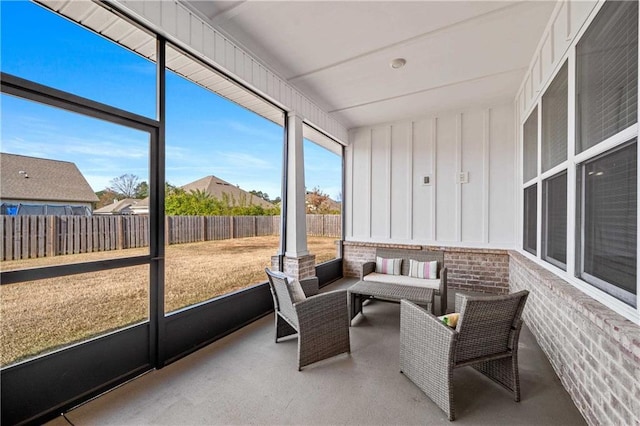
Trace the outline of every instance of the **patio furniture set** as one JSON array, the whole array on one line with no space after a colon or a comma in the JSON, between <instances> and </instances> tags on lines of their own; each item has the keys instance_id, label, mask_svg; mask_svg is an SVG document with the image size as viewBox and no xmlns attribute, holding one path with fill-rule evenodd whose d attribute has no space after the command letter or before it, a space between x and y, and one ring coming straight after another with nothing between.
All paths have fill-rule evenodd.
<instances>
[{"instance_id":1,"label":"patio furniture set","mask_svg":"<svg viewBox=\"0 0 640 426\"><path fill-rule=\"evenodd\" d=\"M436 252L415 251L392 249L378 249L376 261L362 264L361 280L348 289L319 293L317 278L295 280L282 273L266 269L275 307L276 342L285 336L298 335L298 369L335 355L351 352L349 330L353 320L362 310L365 301L369 299L397 302L401 304L400 343L400 371L414 383L454 421L455 415L453 400L453 369L470 366L512 392L517 403L520 399L520 391L518 369L518 342L522 323L521 316L528 295L528 291L496 296L473 296L457 293L455 300L456 324L447 325L442 321L446 310L446 268L442 266L442 257ZM433 299L436 294L439 298L440 317L435 316ZM403 257L381 257L399 254Z\"/></svg>"}]
</instances>

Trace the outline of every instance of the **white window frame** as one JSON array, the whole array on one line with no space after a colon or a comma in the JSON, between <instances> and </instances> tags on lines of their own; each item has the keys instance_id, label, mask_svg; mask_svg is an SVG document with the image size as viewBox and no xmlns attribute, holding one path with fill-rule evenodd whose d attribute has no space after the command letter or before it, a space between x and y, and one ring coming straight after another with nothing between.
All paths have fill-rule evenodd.
<instances>
[{"instance_id":1,"label":"white window frame","mask_svg":"<svg viewBox=\"0 0 640 426\"><path fill-rule=\"evenodd\" d=\"M533 99L530 104L516 109L520 114L518 119L520 182L522 182L524 162L524 124L532 111L537 107L539 116L538 155L541 156L541 128L542 96L565 62L568 61L568 134L567 159L568 160L541 174L541 158L538 158L538 175L520 185L520 219L518 251L524 256L560 277L589 296L635 323L640 325L640 283L636 285L636 308L615 297L616 291L610 288L603 290L605 286L617 287L607 283L603 286L603 281L586 273L584 278L576 277L576 190L577 165L610 151L636 138L639 144L640 114L640 101L638 111L638 119L636 123L580 153L575 153L576 121L576 46L599 12L606 0L600 0L571 41L569 47L562 56L554 59L553 70L537 92L533 93ZM561 269L547 260L543 260L542 233L542 190L538 190L538 247L537 254L533 255L524 249L524 190L534 184L538 184L538 188L542 188L542 181L567 169L567 259L566 270ZM525 86L523 85L517 99L524 99L526 105ZM637 259L640 259L640 237L637 242ZM640 280L640 261L638 261L636 274ZM640 230L640 215L637 215L638 230ZM638 99L640 100L640 84L638 84ZM640 165L640 148L637 160ZM637 177L640 189L640 172ZM551 25L549 31L554 31ZM638 48L640 57L640 43ZM640 29L640 17L638 23Z\"/></svg>"}]
</instances>

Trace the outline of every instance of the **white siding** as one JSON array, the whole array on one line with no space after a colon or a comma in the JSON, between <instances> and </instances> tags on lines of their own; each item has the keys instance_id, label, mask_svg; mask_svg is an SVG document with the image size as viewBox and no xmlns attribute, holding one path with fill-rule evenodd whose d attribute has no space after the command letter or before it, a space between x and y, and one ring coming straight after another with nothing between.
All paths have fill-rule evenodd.
<instances>
[{"instance_id":1,"label":"white siding","mask_svg":"<svg viewBox=\"0 0 640 426\"><path fill-rule=\"evenodd\" d=\"M412 128L411 123L405 123L403 124L395 125L391 127L391 139L393 142L391 153L391 201L390 205L391 209L391 239L407 240L411 238L411 226L412 210L411 206L412 198Z\"/></svg>"},{"instance_id":2,"label":"white siding","mask_svg":"<svg viewBox=\"0 0 640 426\"><path fill-rule=\"evenodd\" d=\"M516 134L513 127L514 117L513 109L506 106L491 109L489 132L489 183L488 187L489 193L489 241L498 245L506 245L513 244L517 239L514 235L517 219L516 214L517 210L513 195L519 189L516 164L517 164L516 145L513 139Z\"/></svg>"},{"instance_id":3,"label":"white siding","mask_svg":"<svg viewBox=\"0 0 640 426\"><path fill-rule=\"evenodd\" d=\"M371 216L370 212L371 200L370 196L371 190L371 130L365 128L364 130L353 133L353 144L347 147L351 160L347 165L351 169L347 171L347 175L351 177L351 186L347 191L352 196L349 204L352 208L347 210L347 214L351 214L350 220L352 233L350 234L358 239L369 239L371 236Z\"/></svg>"},{"instance_id":4,"label":"white siding","mask_svg":"<svg viewBox=\"0 0 640 426\"><path fill-rule=\"evenodd\" d=\"M347 158L347 204L353 207L348 210L346 240L405 243L477 246L503 248L513 248L516 238L514 234L516 159L513 104L493 108L440 114L433 117L356 129L351 132ZM458 172L468 172L469 183L458 183ZM431 180L427 186L422 183L426 175Z\"/></svg>"},{"instance_id":5,"label":"white siding","mask_svg":"<svg viewBox=\"0 0 640 426\"><path fill-rule=\"evenodd\" d=\"M469 179L468 183L459 185L461 192L461 240L471 242L482 242L483 238L484 210L484 194L489 192L484 186L483 178L484 164L483 159L484 117L483 111L475 111L462 116L461 171L468 173Z\"/></svg>"},{"instance_id":6,"label":"white siding","mask_svg":"<svg viewBox=\"0 0 640 426\"><path fill-rule=\"evenodd\" d=\"M436 177L436 190L437 194L436 205L436 235L437 241L450 242L456 241L456 221L458 213L458 199L457 188L455 182L456 173L458 169L456 162L456 154L457 148L456 144L457 124L457 114L438 117L438 123L436 131L436 162L437 166Z\"/></svg>"},{"instance_id":7,"label":"white siding","mask_svg":"<svg viewBox=\"0 0 640 426\"><path fill-rule=\"evenodd\" d=\"M414 184L411 198L412 233L409 237L416 240L427 241L434 241L435 219L435 157L435 138L436 118L413 122L413 150L412 159L413 163L412 180ZM429 177L430 182L427 186L423 182L423 177Z\"/></svg>"},{"instance_id":8,"label":"white siding","mask_svg":"<svg viewBox=\"0 0 640 426\"><path fill-rule=\"evenodd\" d=\"M371 190L370 194L371 202L371 237L378 239L383 239L390 237L390 215L391 207L390 200L391 196L390 189L391 178L390 171L391 146L390 127L385 126L372 129L371 136Z\"/></svg>"},{"instance_id":9,"label":"white siding","mask_svg":"<svg viewBox=\"0 0 640 426\"><path fill-rule=\"evenodd\" d=\"M560 1L554 11L540 42L535 54L532 58L530 67L523 81L517 98L524 95L523 113L529 111L549 83L557 68L559 68L566 58L565 53L570 45L583 28L586 21L598 2L597 0L581 0L577 1Z\"/></svg>"}]
</instances>

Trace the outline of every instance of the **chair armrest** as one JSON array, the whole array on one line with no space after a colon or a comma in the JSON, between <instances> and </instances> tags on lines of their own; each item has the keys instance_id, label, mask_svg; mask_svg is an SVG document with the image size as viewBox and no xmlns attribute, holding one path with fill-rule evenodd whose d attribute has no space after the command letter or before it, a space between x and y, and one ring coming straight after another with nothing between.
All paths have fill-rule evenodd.
<instances>
[{"instance_id":1,"label":"chair armrest","mask_svg":"<svg viewBox=\"0 0 640 426\"><path fill-rule=\"evenodd\" d=\"M298 321L301 334L303 329L323 326L330 327L349 327L347 297L347 290L337 290L310 297L303 301L293 304L298 317Z\"/></svg>"},{"instance_id":2,"label":"chair armrest","mask_svg":"<svg viewBox=\"0 0 640 426\"><path fill-rule=\"evenodd\" d=\"M374 262L365 262L365 263L361 265L361 269L360 278L361 280L367 275L375 271L376 263Z\"/></svg>"},{"instance_id":3,"label":"chair armrest","mask_svg":"<svg viewBox=\"0 0 640 426\"><path fill-rule=\"evenodd\" d=\"M311 297L317 295L319 292L319 281L317 277L310 277L308 278L300 279L299 281L306 297Z\"/></svg>"},{"instance_id":4,"label":"chair armrest","mask_svg":"<svg viewBox=\"0 0 640 426\"><path fill-rule=\"evenodd\" d=\"M464 301L469 295L462 293L457 292L455 296L455 312L456 312L460 313Z\"/></svg>"},{"instance_id":5,"label":"chair armrest","mask_svg":"<svg viewBox=\"0 0 640 426\"><path fill-rule=\"evenodd\" d=\"M519 336L523 322L521 319L518 319L512 328L511 332L509 337L508 348L517 354L519 340Z\"/></svg>"}]
</instances>

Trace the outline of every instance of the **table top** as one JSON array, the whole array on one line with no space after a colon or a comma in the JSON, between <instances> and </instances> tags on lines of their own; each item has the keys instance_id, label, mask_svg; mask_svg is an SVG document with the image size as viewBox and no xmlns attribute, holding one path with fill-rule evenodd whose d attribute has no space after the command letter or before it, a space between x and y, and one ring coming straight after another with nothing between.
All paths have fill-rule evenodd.
<instances>
[{"instance_id":1,"label":"table top","mask_svg":"<svg viewBox=\"0 0 640 426\"><path fill-rule=\"evenodd\" d=\"M349 293L353 293L392 299L397 300L406 299L415 302L419 304L424 303L432 303L433 299L434 290L429 288L398 284L383 283L374 281L359 281L348 289Z\"/></svg>"}]
</instances>

